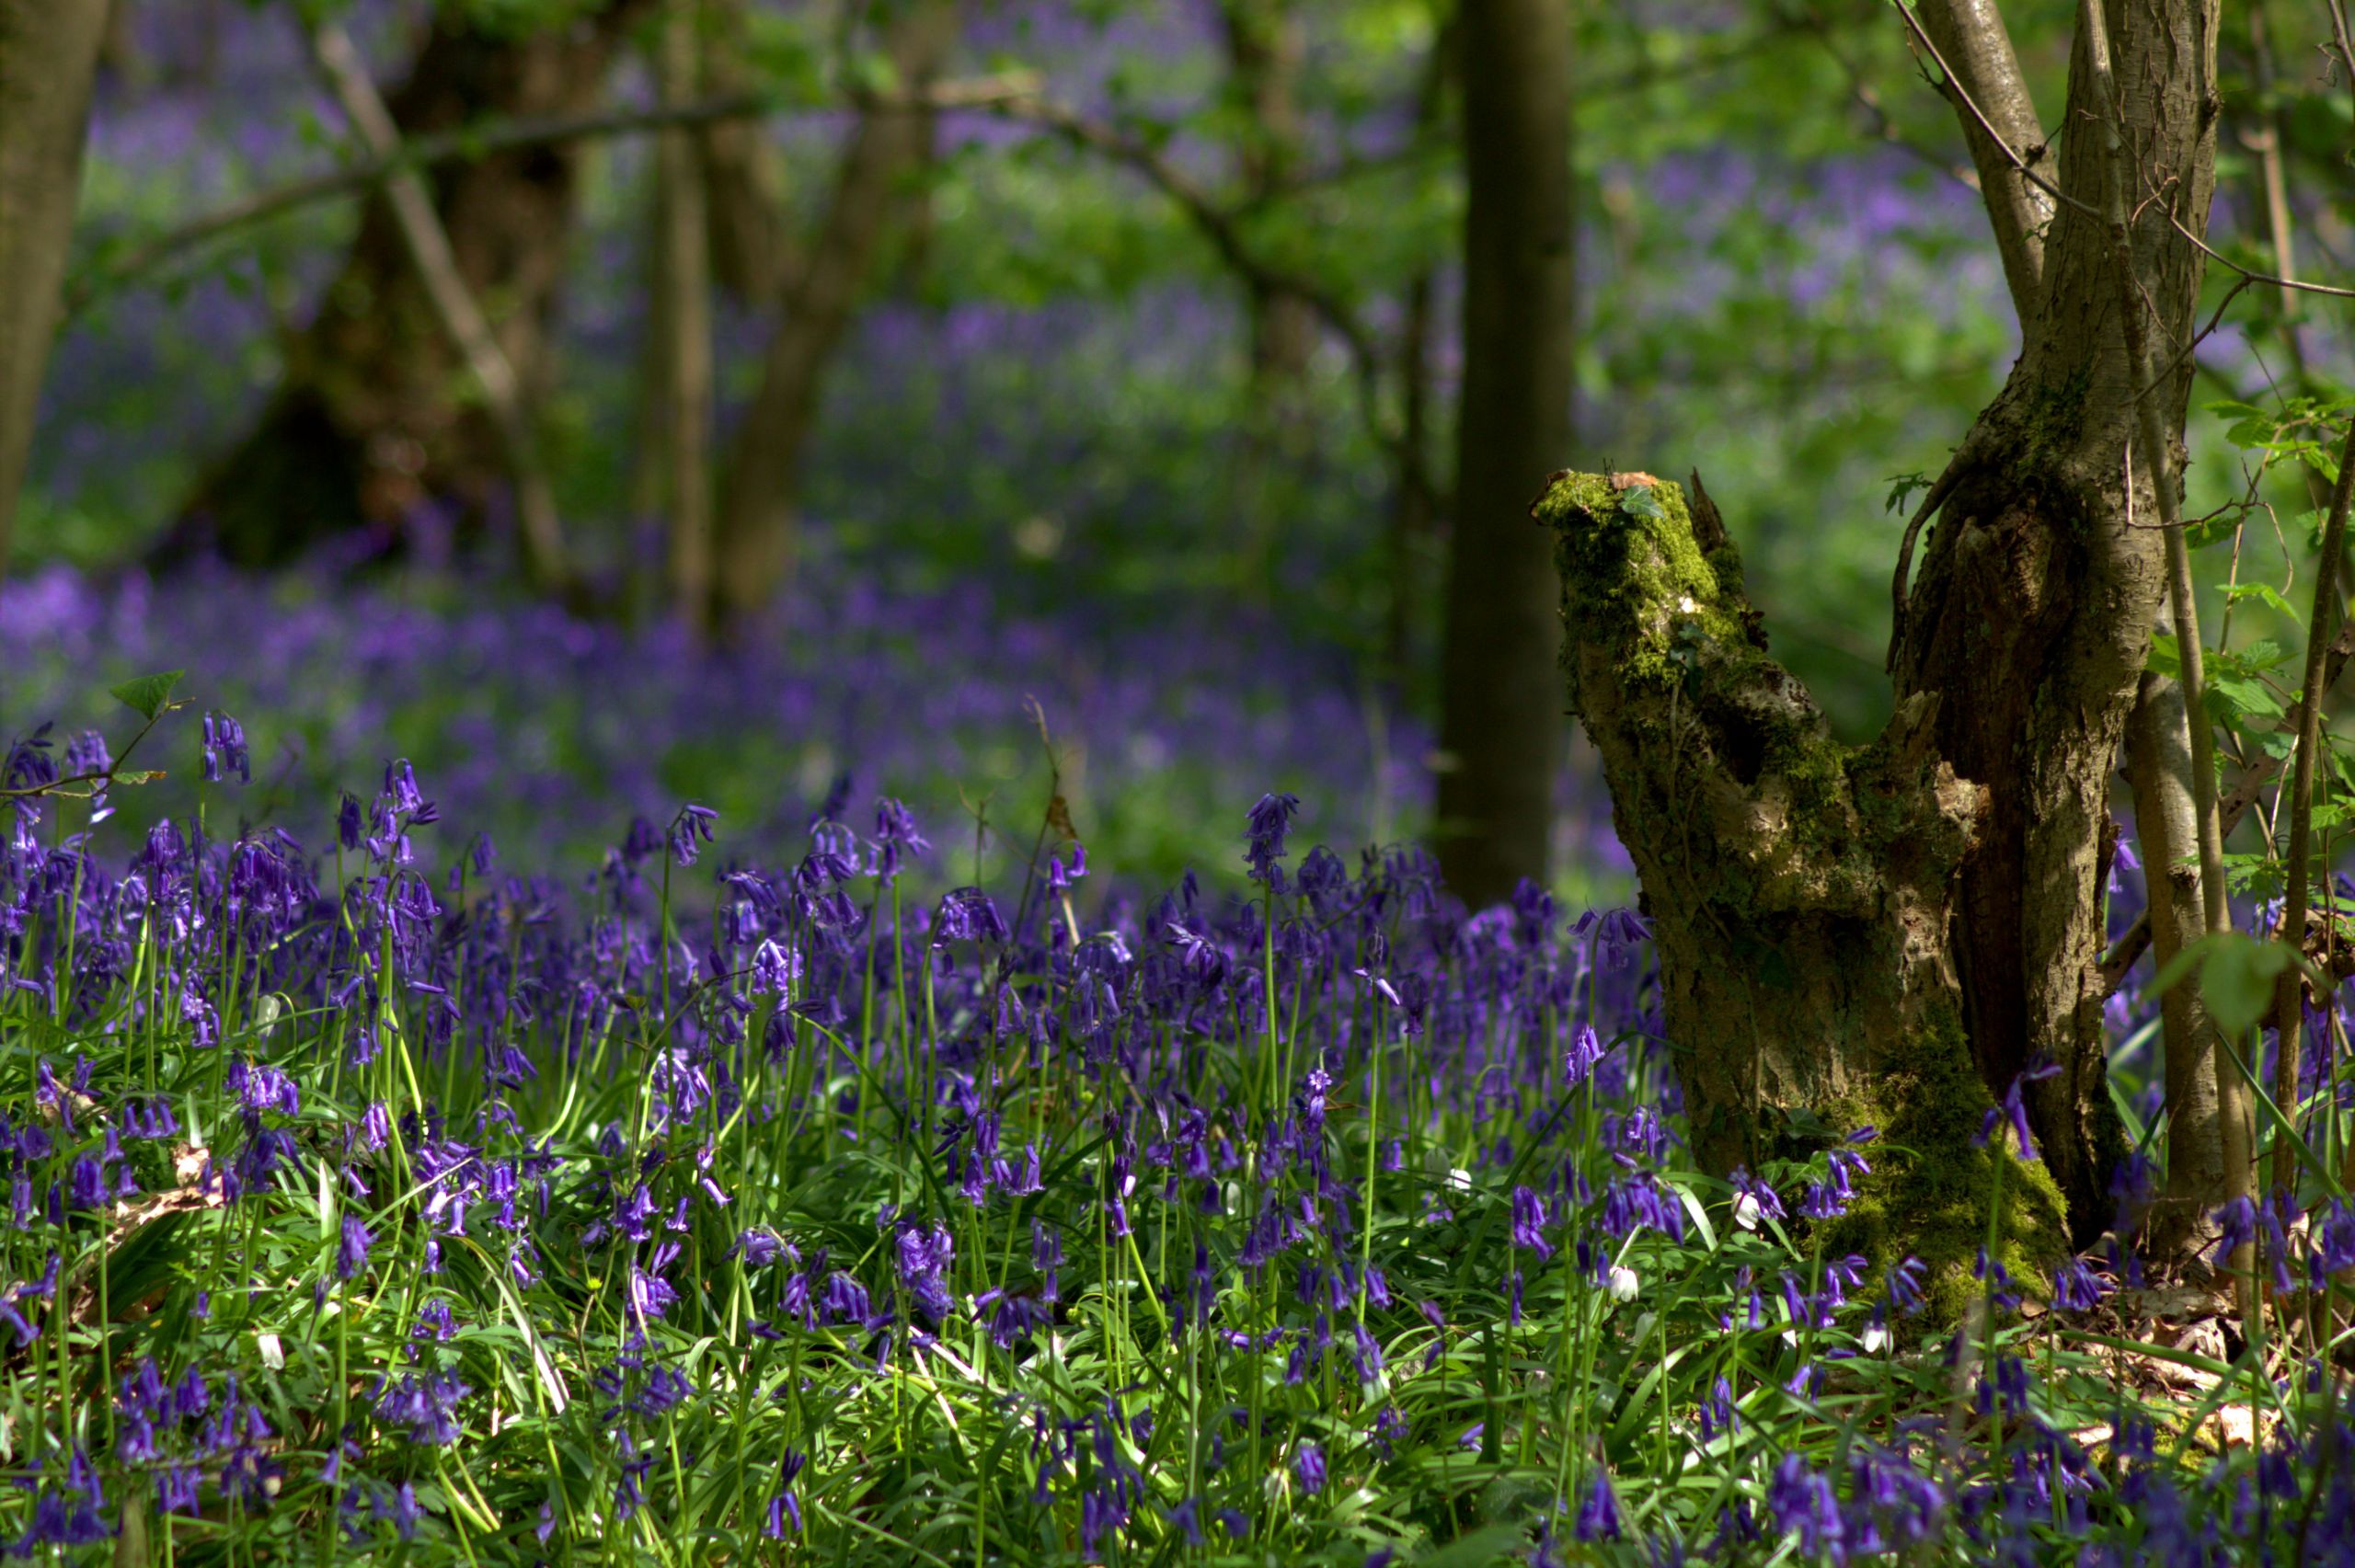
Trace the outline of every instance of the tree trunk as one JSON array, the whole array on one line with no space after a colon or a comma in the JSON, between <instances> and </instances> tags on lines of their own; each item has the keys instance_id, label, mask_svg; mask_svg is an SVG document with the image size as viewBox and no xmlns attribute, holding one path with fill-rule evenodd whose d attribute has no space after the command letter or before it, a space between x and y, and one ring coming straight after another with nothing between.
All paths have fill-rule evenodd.
<instances>
[{"instance_id":1,"label":"tree trunk","mask_svg":"<svg viewBox=\"0 0 2355 1568\"><path fill-rule=\"evenodd\" d=\"M509 464L500 429L468 392L464 365L439 321L389 206L381 197L367 203L358 234L313 323L291 343L282 382L254 429L201 483L157 554L167 560L211 543L235 564L281 565L324 539L365 527L394 545L428 504L454 505L461 528L476 532L505 504ZM499 154L431 170L427 180L464 285L493 313L495 337L530 403L548 374L548 334L569 252L581 148L559 144ZM609 0L561 29L522 33L469 20L464 9L441 8L406 81L386 100L404 139L493 117L580 114L600 101L606 72L643 0Z\"/></svg>"},{"instance_id":2,"label":"tree trunk","mask_svg":"<svg viewBox=\"0 0 2355 1568\"><path fill-rule=\"evenodd\" d=\"M0 573L6 568L17 498L29 466L40 389L58 317L59 296L77 200L91 94L109 11L106 0L0 0Z\"/></svg>"},{"instance_id":3,"label":"tree trunk","mask_svg":"<svg viewBox=\"0 0 2355 1568\"><path fill-rule=\"evenodd\" d=\"M765 349L761 384L731 443L729 464L718 523L716 590L720 622L736 622L766 603L790 564L803 461L825 373L848 326L896 204L898 180L923 155L924 115L876 109L863 114L844 157L821 229L781 303L781 315ZM959 29L955 0L921 0L890 29L885 48L902 86L918 86L936 75Z\"/></svg>"},{"instance_id":4,"label":"tree trunk","mask_svg":"<svg viewBox=\"0 0 2355 1568\"><path fill-rule=\"evenodd\" d=\"M695 139L706 191L712 263L716 280L736 298L763 303L775 300L793 269L792 237L787 220L785 163L762 120L723 120L698 131ZM716 98L746 91L752 78L743 58L748 42L748 0L712 0L703 10L707 24L703 60L703 91Z\"/></svg>"},{"instance_id":5,"label":"tree trunk","mask_svg":"<svg viewBox=\"0 0 2355 1568\"><path fill-rule=\"evenodd\" d=\"M1235 95L1246 123L1238 146L1242 187L1249 202L1259 205L1279 199L1288 188L1300 156L1303 130L1297 100L1298 81L1305 52L1305 28L1287 0L1225 0L1220 8ZM1280 415L1305 370L1315 341L1315 321L1309 303L1281 289L1255 284L1250 294L1250 348L1254 386Z\"/></svg>"},{"instance_id":6,"label":"tree trunk","mask_svg":"<svg viewBox=\"0 0 2355 1568\"><path fill-rule=\"evenodd\" d=\"M1464 322L1465 372L1458 427L1456 501L1444 605L1437 849L1449 885L1474 907L1505 898L1522 876L1545 876L1560 750L1559 699L1553 674L1558 637L1545 534L1529 524L1528 499L1569 448L1574 326L1568 19L1560 0L1467 0L1460 14L1467 191Z\"/></svg>"},{"instance_id":7,"label":"tree trunk","mask_svg":"<svg viewBox=\"0 0 2355 1568\"><path fill-rule=\"evenodd\" d=\"M1317 341L1317 323L1309 302L1262 279L1247 280L1248 383L1233 475L1234 514L1240 526L1237 570L1246 590L1263 601L1272 597L1275 545L1283 503L1277 483L1281 470L1302 456L1307 435L1305 375ZM1302 132L1296 89L1305 52L1305 29L1289 0L1223 0L1218 11L1228 57L1229 94L1242 128L1236 139L1238 172L1246 201L1258 210L1283 199L1300 158Z\"/></svg>"},{"instance_id":8,"label":"tree trunk","mask_svg":"<svg viewBox=\"0 0 2355 1568\"><path fill-rule=\"evenodd\" d=\"M2156 517L2146 474L2126 482L2136 408L2106 233L2098 216L2106 175L2090 136L2064 140L2059 183L2065 198L2047 235L2040 312L2005 387L1967 436L1896 642L1896 694L1938 693L1938 755L1990 790L1980 850L1964 868L1954 938L1969 1032L1983 1081L1998 1090L2040 1058L2062 1070L2030 1088L2031 1118L2082 1241L2104 1229L2108 1176L2121 1150L2105 1082L2099 872L2110 774L2145 662L2165 573ZM2213 185L2215 5L2168 0L2158 6L2120 6L2110 22L2121 121L2139 178L2133 239L2139 290L2155 314L2151 338L2166 354L2190 338L2203 259L2169 223L2204 233ZM2185 354L2156 390L2178 452L2192 366ZM2067 125L2083 126L2096 116L2083 37L2073 51Z\"/></svg>"},{"instance_id":9,"label":"tree trunk","mask_svg":"<svg viewBox=\"0 0 2355 1568\"><path fill-rule=\"evenodd\" d=\"M665 413L663 442L666 511L666 578L673 611L688 627L703 628L712 601L711 423L714 377L706 171L692 132L672 130L660 136L657 162L662 368L660 391ZM697 10L695 0L667 0L658 49L658 81L664 103L688 102L699 89Z\"/></svg>"},{"instance_id":10,"label":"tree trunk","mask_svg":"<svg viewBox=\"0 0 2355 1568\"><path fill-rule=\"evenodd\" d=\"M2175 680L2148 670L2142 677L2127 735L2128 771L2143 863L2154 965L2163 969L2181 949L2205 934L2196 858L2196 821L2183 695ZM2192 985L2177 985L2163 994L2164 1082L2167 1116L2165 1192L2151 1218L2152 1232L2162 1253L2181 1256L2212 1236L2211 1212L2229 1196L2216 1073L2220 1060L2217 1033Z\"/></svg>"},{"instance_id":11,"label":"tree trunk","mask_svg":"<svg viewBox=\"0 0 2355 1568\"><path fill-rule=\"evenodd\" d=\"M1930 1265L1935 1305L1951 1317L1972 1287L1968 1265L1985 1235L1999 1170L2016 1263L2056 1250L2062 1206L2048 1179L1973 1141L1990 1101L1966 1039L1966 999L1948 941L1962 866L1983 829L1990 792L1958 775L1935 750L1940 698L1928 692L1903 700L1884 734L1867 748L1839 746L1806 690L1766 655L1758 614L1745 598L1740 558L1706 495L1638 475L1563 475L1535 508L1557 535L1569 701L1603 761L1618 830L1637 864L1660 958L1667 1037L1675 1045L1695 1156L1716 1172L1802 1153L1867 1124L1879 1128L1875 1184L1851 1209L1837 1242L1890 1261L1909 1251Z\"/></svg>"},{"instance_id":12,"label":"tree trunk","mask_svg":"<svg viewBox=\"0 0 2355 1568\"><path fill-rule=\"evenodd\" d=\"M2099 1235L2111 1217L2106 1186L2120 1146L2104 1081L2099 881L2109 827L2107 785L2144 666L2165 577L2148 475L2127 471L2136 406L2100 205L2106 175L2091 133L2063 139L2058 213L2045 239L2039 315L2006 385L1970 429L1945 479L1922 574L1903 601L1892 649L1896 717L1869 748L1831 745L1806 692L1768 658L1714 508L1696 503L1689 521L1673 486L1571 477L1556 484L1540 511L1558 531L1571 697L1604 760L1621 835L1636 859L1660 937L1669 1036L1680 1049L1697 1153L1719 1170L1854 1118L1878 1122L1892 1147L1847 1228L1880 1253L1917 1252L1953 1289L2002 1169L2008 1229L2028 1262ZM2137 177L2133 280L2162 346L2188 340L2201 258L2169 223L2201 233L2212 192L2214 6L2207 0L2120 7L2109 22L2121 120ZM1983 1110L2039 1058L2061 1069L2025 1091L2042 1163L2010 1169L1970 1144ZM2186 355L2154 391L2178 447L2190 368ZM2097 120L2084 38L2074 53L2067 126Z\"/></svg>"}]
</instances>

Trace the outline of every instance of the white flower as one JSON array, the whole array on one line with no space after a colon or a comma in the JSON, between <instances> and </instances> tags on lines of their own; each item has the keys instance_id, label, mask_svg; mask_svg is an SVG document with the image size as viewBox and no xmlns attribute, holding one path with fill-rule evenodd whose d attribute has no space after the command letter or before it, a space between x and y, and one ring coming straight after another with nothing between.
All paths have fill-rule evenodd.
<instances>
[{"instance_id":1,"label":"white flower","mask_svg":"<svg viewBox=\"0 0 2355 1568\"><path fill-rule=\"evenodd\" d=\"M1638 1293L1640 1282L1635 1271L1623 1265L1615 1264L1611 1266L1607 1277L1606 1291L1614 1302L1630 1302Z\"/></svg>"},{"instance_id":2,"label":"white flower","mask_svg":"<svg viewBox=\"0 0 2355 1568\"><path fill-rule=\"evenodd\" d=\"M1738 1226L1745 1230L1756 1230L1763 1216L1761 1205L1753 1195L1745 1192L1738 1195L1732 1208L1733 1218Z\"/></svg>"},{"instance_id":3,"label":"white flower","mask_svg":"<svg viewBox=\"0 0 2355 1568\"><path fill-rule=\"evenodd\" d=\"M1892 1342L1890 1333L1883 1323L1872 1322L1866 1327L1861 1337L1862 1348L1868 1354L1878 1354L1887 1350Z\"/></svg>"}]
</instances>

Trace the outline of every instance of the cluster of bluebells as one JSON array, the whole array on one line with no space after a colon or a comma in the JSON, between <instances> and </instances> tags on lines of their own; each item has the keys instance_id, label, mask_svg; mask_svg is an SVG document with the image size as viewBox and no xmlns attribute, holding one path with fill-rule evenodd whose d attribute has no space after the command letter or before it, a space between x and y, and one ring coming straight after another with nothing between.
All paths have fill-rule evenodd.
<instances>
[{"instance_id":1,"label":"cluster of bluebells","mask_svg":"<svg viewBox=\"0 0 2355 1568\"><path fill-rule=\"evenodd\" d=\"M1692 1170L1644 920L1622 910L1568 921L1538 887L1477 913L1449 898L1421 852L1297 850L1302 802L1270 794L1246 814L1236 889L1222 898L1193 875L1149 900L1105 881L1059 825L1018 884L907 896L933 851L913 810L888 798L854 822L846 786L820 803L798 858L772 866L739 858L718 814L697 804L629 824L590 874L570 883L509 871L482 835L452 841L417 771L396 761L316 848L270 826L215 835L203 819L160 823L111 862L53 797L19 802L0 867L7 1029L47 1042L0 1113L0 1173L13 1192L0 1330L39 1368L113 1231L149 1238L105 1416L29 1437L44 1466L9 1528L76 1551L109 1535L108 1489L135 1484L166 1521L223 1510L293 1539L333 1519L350 1551L504 1529L518 1554L604 1535L640 1543L687 1515L700 1465L730 1467L724 1528L778 1540L850 1541L877 1442L984 1443L1005 1459L1001 1525L1095 1561L1183 1540L1311 1544L1325 1511L1367 1486L1412 1485L1417 1454L1500 1453L1507 1429L1440 1415L1492 1365L1638 1368L1671 1333L1697 1348L1700 1382L1660 1419L1755 1468L1757 1505L1660 1529L1844 1561L1966 1539L2002 1547L2028 1516L2114 1517L2113 1483L2051 1425L2028 1359L1958 1336L1946 1359L2005 1447L1963 1470L1927 1429L1794 1448L1787 1416L1888 1363L1926 1300L1926 1270L1821 1246L1886 1158L1874 1127L1716 1185ZM1559 1509L1532 1521L1534 1561L1632 1538L1637 1472L1583 1444L1565 1455ZM2355 1247L2355 1215L2335 1207L2310 1226L2276 1199L2224 1218L2282 1257L2289 1288L2325 1286ZM1998 1316L2032 1292L2075 1314L2098 1306L2118 1271L2077 1260L2032 1281L1982 1253L1978 1284ZM1511 1391L1548 1435L1580 1415L1550 1372ZM230 790L245 732L215 715L203 735ZM954 1387L971 1431L928 1425ZM40 778L47 749L24 743L11 775ZM2119 1201L2132 1213L2149 1184L2129 1172Z\"/></svg>"}]
</instances>

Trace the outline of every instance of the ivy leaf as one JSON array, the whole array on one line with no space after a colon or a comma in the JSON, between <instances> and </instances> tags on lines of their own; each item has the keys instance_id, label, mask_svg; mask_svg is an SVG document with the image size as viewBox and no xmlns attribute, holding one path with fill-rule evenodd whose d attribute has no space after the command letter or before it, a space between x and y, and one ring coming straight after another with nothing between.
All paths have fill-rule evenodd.
<instances>
[{"instance_id":1,"label":"ivy leaf","mask_svg":"<svg viewBox=\"0 0 2355 1568\"><path fill-rule=\"evenodd\" d=\"M171 693L185 674L184 669L143 676L111 687L109 694L152 722L169 707Z\"/></svg>"},{"instance_id":2,"label":"ivy leaf","mask_svg":"<svg viewBox=\"0 0 2355 1568\"><path fill-rule=\"evenodd\" d=\"M1636 485L1621 493L1620 504L1624 511L1649 521L1659 522L1666 521L1666 514L1651 486L1644 485Z\"/></svg>"}]
</instances>

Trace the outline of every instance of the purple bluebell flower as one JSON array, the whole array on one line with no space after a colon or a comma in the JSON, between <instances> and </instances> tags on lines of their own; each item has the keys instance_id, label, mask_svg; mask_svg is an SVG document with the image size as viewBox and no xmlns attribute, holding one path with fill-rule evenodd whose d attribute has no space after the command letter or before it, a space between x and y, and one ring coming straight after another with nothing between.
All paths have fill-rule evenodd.
<instances>
[{"instance_id":1,"label":"purple bluebell flower","mask_svg":"<svg viewBox=\"0 0 2355 1568\"><path fill-rule=\"evenodd\" d=\"M347 1217L342 1221L336 1262L337 1278L347 1281L356 1276L365 1266L373 1238L365 1224L356 1217Z\"/></svg>"},{"instance_id":2,"label":"purple bluebell flower","mask_svg":"<svg viewBox=\"0 0 2355 1568\"><path fill-rule=\"evenodd\" d=\"M1298 795L1287 792L1263 795L1248 814L1246 857L1251 879L1268 885L1271 892L1282 892L1281 870L1277 864L1286 853L1285 842L1292 818L1301 805Z\"/></svg>"},{"instance_id":3,"label":"purple bluebell flower","mask_svg":"<svg viewBox=\"0 0 2355 1568\"><path fill-rule=\"evenodd\" d=\"M1582 1542L1619 1539L1622 1528L1619 1505L1607 1471L1597 1468L1591 1485L1582 1496L1574 1528L1576 1539Z\"/></svg>"}]
</instances>

